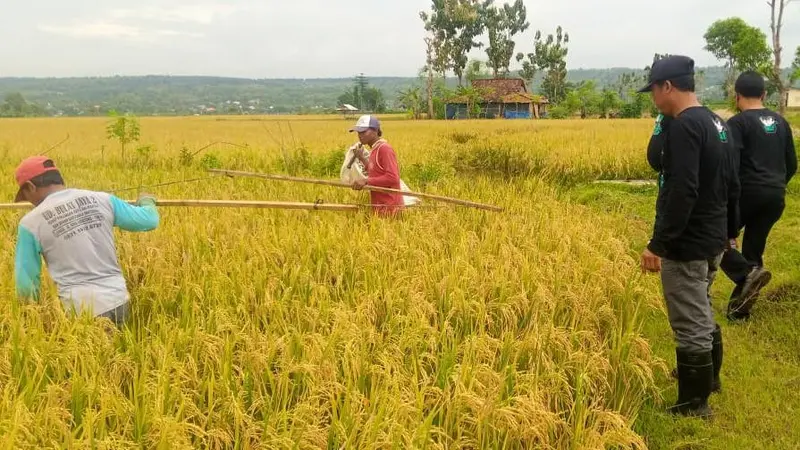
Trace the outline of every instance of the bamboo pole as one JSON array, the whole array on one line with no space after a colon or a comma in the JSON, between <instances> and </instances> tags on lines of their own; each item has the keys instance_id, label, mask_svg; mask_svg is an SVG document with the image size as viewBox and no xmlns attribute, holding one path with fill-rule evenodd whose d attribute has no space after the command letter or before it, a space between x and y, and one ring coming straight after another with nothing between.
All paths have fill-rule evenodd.
<instances>
[{"instance_id":1,"label":"bamboo pole","mask_svg":"<svg viewBox=\"0 0 800 450\"><path fill-rule=\"evenodd\" d=\"M396 189L367 185L362 189L380 192L402 194L400 195L422 198L426 198L480 209L501 212L505 209L501 207L437 195L412 192L408 192ZM262 178L276 180L297 182L338 187L353 188L348 184L335 181L305 178L250 172L219 169L208 169L209 172L217 173L232 176L238 176Z\"/></svg>"},{"instance_id":2,"label":"bamboo pole","mask_svg":"<svg viewBox=\"0 0 800 450\"><path fill-rule=\"evenodd\" d=\"M237 208L279 209L302 210L348 211L358 211L361 206L353 204L337 204L315 203L292 202L270 201L249 201L215 200L175 199L177 200L157 200L155 205L165 207L214 207ZM33 208L32 204L25 202L19 203L0 203L0 210L19 210ZM135 204L135 200L129 200L128 203Z\"/></svg>"}]
</instances>

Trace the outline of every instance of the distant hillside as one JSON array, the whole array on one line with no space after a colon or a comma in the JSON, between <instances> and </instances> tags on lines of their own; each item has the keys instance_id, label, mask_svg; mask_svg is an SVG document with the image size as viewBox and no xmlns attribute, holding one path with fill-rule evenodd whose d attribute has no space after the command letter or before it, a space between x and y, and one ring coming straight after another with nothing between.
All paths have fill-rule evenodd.
<instances>
[{"instance_id":1,"label":"distant hillside","mask_svg":"<svg viewBox=\"0 0 800 450\"><path fill-rule=\"evenodd\" d=\"M36 104L49 114L80 115L102 114L111 109L145 115L193 114L212 111L216 113L251 113L255 114L301 112L317 113L328 112L337 107L337 98L354 84L352 79L249 79L195 76L155 76L124 76L92 78L0 78L0 100L7 94L19 92L28 102ZM577 69L569 71L567 80L574 83L594 79L600 88L614 85L621 74L633 72L642 73L641 69L611 68L607 69ZM395 102L398 92L411 86L423 84L418 78L388 77L369 78L370 84L382 90L390 106ZM699 91L705 98L712 100L722 94L720 87L724 79L724 69L717 67L703 68L704 73ZM532 89L537 91L541 73L534 81ZM456 80L448 79L447 84L455 87Z\"/></svg>"}]
</instances>

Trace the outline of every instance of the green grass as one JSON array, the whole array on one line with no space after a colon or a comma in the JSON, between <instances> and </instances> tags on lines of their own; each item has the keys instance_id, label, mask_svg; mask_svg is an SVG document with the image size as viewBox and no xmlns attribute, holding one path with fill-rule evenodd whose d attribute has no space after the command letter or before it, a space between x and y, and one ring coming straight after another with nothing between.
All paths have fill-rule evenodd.
<instances>
[{"instance_id":1,"label":"green grass","mask_svg":"<svg viewBox=\"0 0 800 450\"><path fill-rule=\"evenodd\" d=\"M797 326L800 321L800 268L796 265L800 255L800 190L797 182L792 182L787 200L787 207L783 217L770 234L764 263L773 273L773 281L765 290L755 308L751 320L744 324L729 324L723 313L733 285L721 272L714 286L714 307L723 332L724 356L722 375L723 392L712 396L710 402L716 414L709 422L698 419L676 419L663 412L677 397L677 384L667 373L674 365L674 343L665 313L654 313L646 321L644 330L655 354L664 360L666 370L656 373L662 397L648 399L636 420L635 429L644 436L649 449L800 449L800 330ZM631 252L639 253L647 241L652 225L656 188L612 185L588 185L564 192L563 196L605 214L615 215L629 224L630 233L626 233Z\"/></svg>"}]
</instances>

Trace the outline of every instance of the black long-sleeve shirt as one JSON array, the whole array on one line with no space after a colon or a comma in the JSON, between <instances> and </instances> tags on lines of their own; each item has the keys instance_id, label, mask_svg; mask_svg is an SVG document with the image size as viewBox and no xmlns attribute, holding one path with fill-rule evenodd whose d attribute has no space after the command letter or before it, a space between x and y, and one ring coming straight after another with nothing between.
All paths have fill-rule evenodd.
<instances>
[{"instance_id":1,"label":"black long-sleeve shirt","mask_svg":"<svg viewBox=\"0 0 800 450\"><path fill-rule=\"evenodd\" d=\"M764 108L743 111L729 119L728 124L733 135L735 144L740 155L739 168L739 175L743 191L755 191L767 189L785 190L786 186L797 171L797 159L791 127L782 116L768 109Z\"/></svg>"},{"instance_id":2,"label":"black long-sleeve shirt","mask_svg":"<svg viewBox=\"0 0 800 450\"><path fill-rule=\"evenodd\" d=\"M690 107L671 120L665 138L661 163L661 183L656 208L656 219L653 235L648 247L655 254L665 258L684 261L707 259L717 256L724 250L727 239L738 234L738 200L740 189L733 162L737 157L731 136L724 120L705 107Z\"/></svg>"}]
</instances>

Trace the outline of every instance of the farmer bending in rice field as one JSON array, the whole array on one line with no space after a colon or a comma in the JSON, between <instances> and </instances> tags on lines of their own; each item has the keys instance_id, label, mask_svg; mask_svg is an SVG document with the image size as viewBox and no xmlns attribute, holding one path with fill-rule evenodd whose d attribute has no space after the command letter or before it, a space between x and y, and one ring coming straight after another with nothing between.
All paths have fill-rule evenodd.
<instances>
[{"instance_id":1,"label":"farmer bending in rice field","mask_svg":"<svg viewBox=\"0 0 800 450\"><path fill-rule=\"evenodd\" d=\"M739 185L733 166L733 147L725 121L699 103L694 92L694 60L684 56L672 56L653 62L648 85L639 92L650 92L658 109L671 118L658 165L660 170L656 217L652 238L641 256L642 271L661 272L661 281L671 327L675 337L678 383L678 400L669 410L675 414L706 417L712 414L707 402L711 392L719 389L719 369L721 365L721 335L715 321L709 298L709 290L729 240L738 233L737 212ZM719 348L713 343L719 339Z\"/></svg>"},{"instance_id":2,"label":"farmer bending in rice field","mask_svg":"<svg viewBox=\"0 0 800 450\"><path fill-rule=\"evenodd\" d=\"M362 115L350 132L357 131L360 143L370 147L369 158L364 156L363 148L359 147L354 148L354 154L367 170L367 178L354 181L352 189L361 190L366 185L396 189L401 190L399 167L394 149L382 136L382 131L378 119L371 115ZM395 216L404 209L404 203L402 194L371 191L370 194L373 211L380 216Z\"/></svg>"},{"instance_id":3,"label":"farmer bending in rice field","mask_svg":"<svg viewBox=\"0 0 800 450\"><path fill-rule=\"evenodd\" d=\"M19 189L14 202L28 201L35 207L22 218L18 228L15 261L15 278L17 293L21 298L39 300L41 261L42 255L57 287L60 300L65 308L78 314L87 310L96 317L107 317L119 327L126 321L129 314L129 293L118 262L113 233L113 226L129 231L147 231L155 229L159 223L159 214L155 206L155 197L141 194L135 207L108 193L67 188L59 171L52 160L45 156L36 156L25 159L18 167L15 174Z\"/></svg>"}]
</instances>

